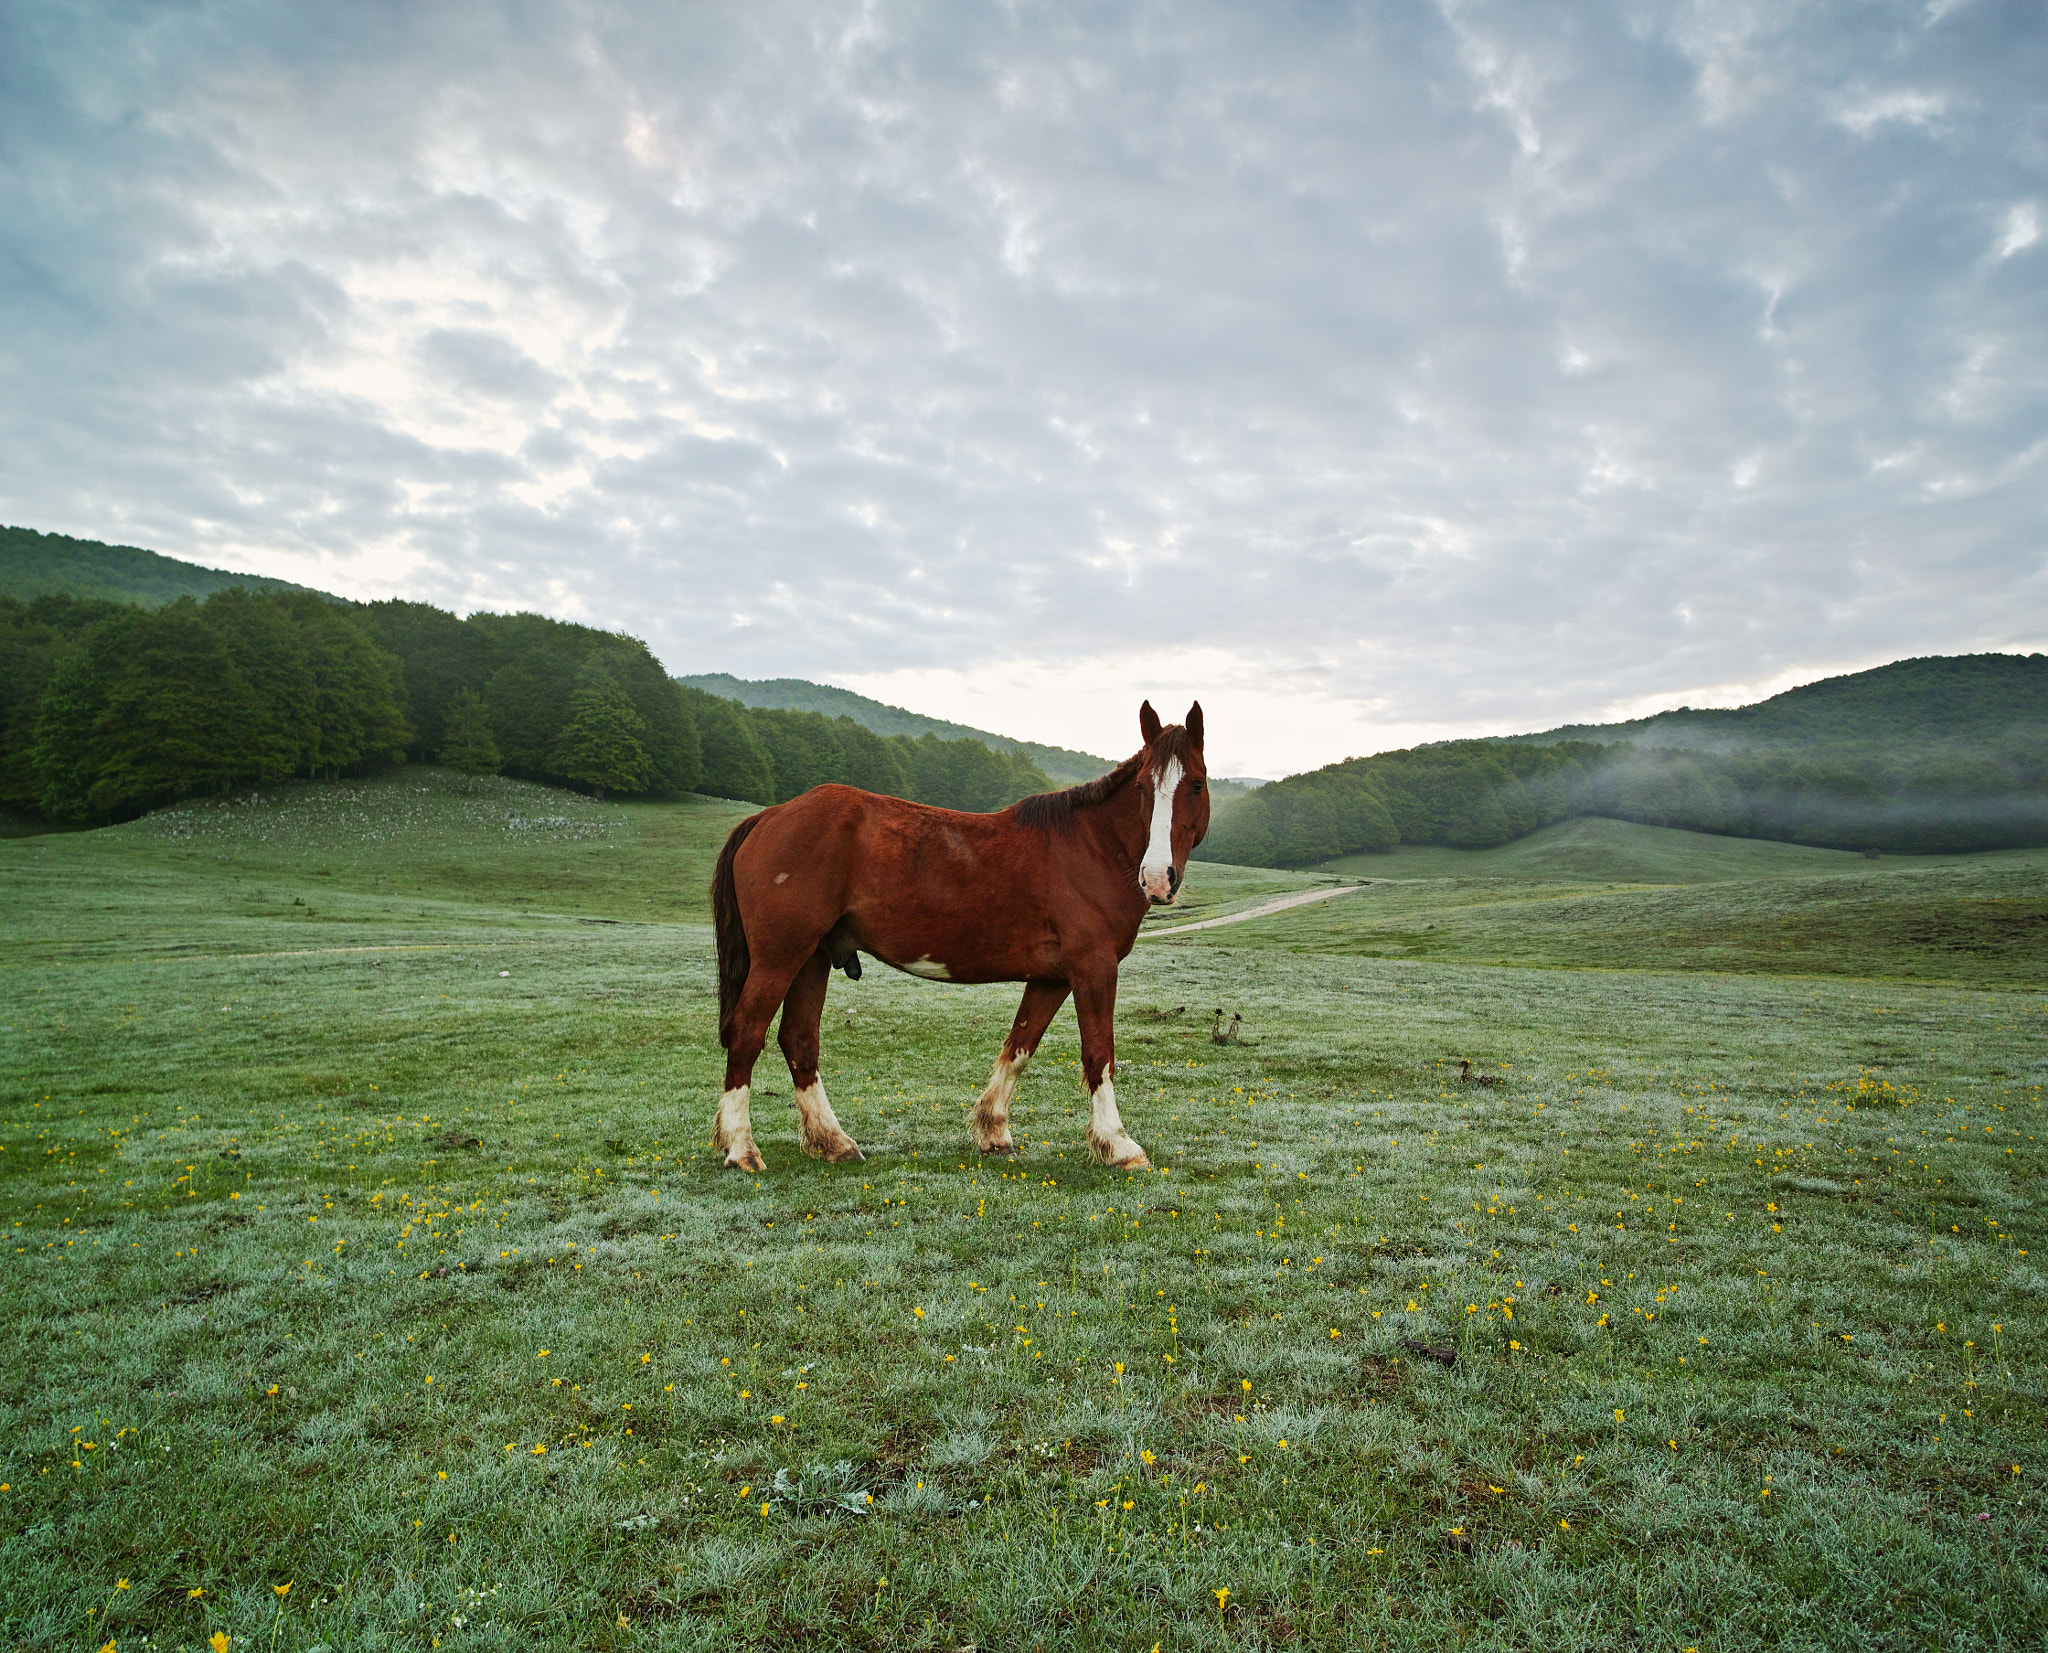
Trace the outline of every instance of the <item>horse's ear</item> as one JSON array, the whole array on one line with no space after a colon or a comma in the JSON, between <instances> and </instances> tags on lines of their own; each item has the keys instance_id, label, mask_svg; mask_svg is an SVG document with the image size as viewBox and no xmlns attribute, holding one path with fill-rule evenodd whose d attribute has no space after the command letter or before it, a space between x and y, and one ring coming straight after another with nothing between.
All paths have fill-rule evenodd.
<instances>
[{"instance_id":1,"label":"horse's ear","mask_svg":"<svg viewBox=\"0 0 2048 1653\"><path fill-rule=\"evenodd\" d=\"M1141 733L1144 744L1149 747L1159 736L1162 730L1162 724L1160 718L1147 699L1141 706L1139 714Z\"/></svg>"},{"instance_id":2,"label":"horse's ear","mask_svg":"<svg viewBox=\"0 0 2048 1653\"><path fill-rule=\"evenodd\" d=\"M1185 727L1192 745L1199 751L1204 745L1204 726L1202 709L1198 701L1192 704L1185 721Z\"/></svg>"}]
</instances>

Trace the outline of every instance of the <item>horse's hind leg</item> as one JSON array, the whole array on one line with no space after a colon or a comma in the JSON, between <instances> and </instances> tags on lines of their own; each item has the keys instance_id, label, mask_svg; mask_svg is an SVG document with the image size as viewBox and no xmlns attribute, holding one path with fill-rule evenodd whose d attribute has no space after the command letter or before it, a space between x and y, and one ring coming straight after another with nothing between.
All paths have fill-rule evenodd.
<instances>
[{"instance_id":1,"label":"horse's hind leg","mask_svg":"<svg viewBox=\"0 0 2048 1653\"><path fill-rule=\"evenodd\" d=\"M800 1140L806 1154L840 1164L865 1158L855 1142L841 1127L829 1103L818 1072L820 1048L820 1020L833 964L830 949L822 943L793 979L783 1004L778 1042L789 1067L800 1117Z\"/></svg>"},{"instance_id":2,"label":"horse's hind leg","mask_svg":"<svg viewBox=\"0 0 2048 1653\"><path fill-rule=\"evenodd\" d=\"M1052 1019L1069 994L1066 983L1047 980L1029 981L1010 1034L971 1116L977 1144L983 1153L1010 1151L1014 1146L1007 1123L1013 1093Z\"/></svg>"},{"instance_id":3,"label":"horse's hind leg","mask_svg":"<svg viewBox=\"0 0 2048 1653\"><path fill-rule=\"evenodd\" d=\"M765 1163L755 1144L750 1128L750 1089L752 1070L765 1044L768 1025L790 986L793 972L770 968L755 960L732 1016L723 1092L715 1115L711 1146L724 1152L726 1166L756 1172L765 1170Z\"/></svg>"}]
</instances>

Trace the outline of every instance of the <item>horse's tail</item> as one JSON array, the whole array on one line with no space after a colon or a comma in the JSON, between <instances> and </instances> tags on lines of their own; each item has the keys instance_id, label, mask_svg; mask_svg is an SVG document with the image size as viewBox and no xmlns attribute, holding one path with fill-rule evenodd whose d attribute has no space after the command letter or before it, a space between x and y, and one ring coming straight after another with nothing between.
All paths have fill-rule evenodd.
<instances>
[{"instance_id":1,"label":"horse's tail","mask_svg":"<svg viewBox=\"0 0 2048 1653\"><path fill-rule=\"evenodd\" d=\"M733 1019L750 970L750 954L739 906L734 871L736 853L764 816L758 814L741 821L729 835L717 861L711 888L718 963L720 1013L719 1034L721 1046L730 1047Z\"/></svg>"}]
</instances>

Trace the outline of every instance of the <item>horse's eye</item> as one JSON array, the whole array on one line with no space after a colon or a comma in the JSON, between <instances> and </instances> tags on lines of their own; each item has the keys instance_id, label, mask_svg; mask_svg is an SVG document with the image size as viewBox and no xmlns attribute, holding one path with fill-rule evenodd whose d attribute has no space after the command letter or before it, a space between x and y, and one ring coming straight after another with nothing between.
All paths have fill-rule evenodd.
<instances>
[{"instance_id":1,"label":"horse's eye","mask_svg":"<svg viewBox=\"0 0 2048 1653\"><path fill-rule=\"evenodd\" d=\"M1190 791L1192 795L1200 795L1204 789L1204 780L1200 778L1196 778L1191 783Z\"/></svg>"}]
</instances>

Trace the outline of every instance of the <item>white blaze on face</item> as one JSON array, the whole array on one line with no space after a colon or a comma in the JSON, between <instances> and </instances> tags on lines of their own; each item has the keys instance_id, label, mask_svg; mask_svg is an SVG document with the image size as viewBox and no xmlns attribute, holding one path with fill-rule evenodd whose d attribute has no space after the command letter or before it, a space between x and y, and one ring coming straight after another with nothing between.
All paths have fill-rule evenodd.
<instances>
[{"instance_id":1,"label":"white blaze on face","mask_svg":"<svg viewBox=\"0 0 2048 1653\"><path fill-rule=\"evenodd\" d=\"M1139 871L1139 882L1147 896L1158 903L1171 900L1173 800L1183 772L1178 759L1171 759L1160 772L1155 785L1155 798L1148 844Z\"/></svg>"}]
</instances>

